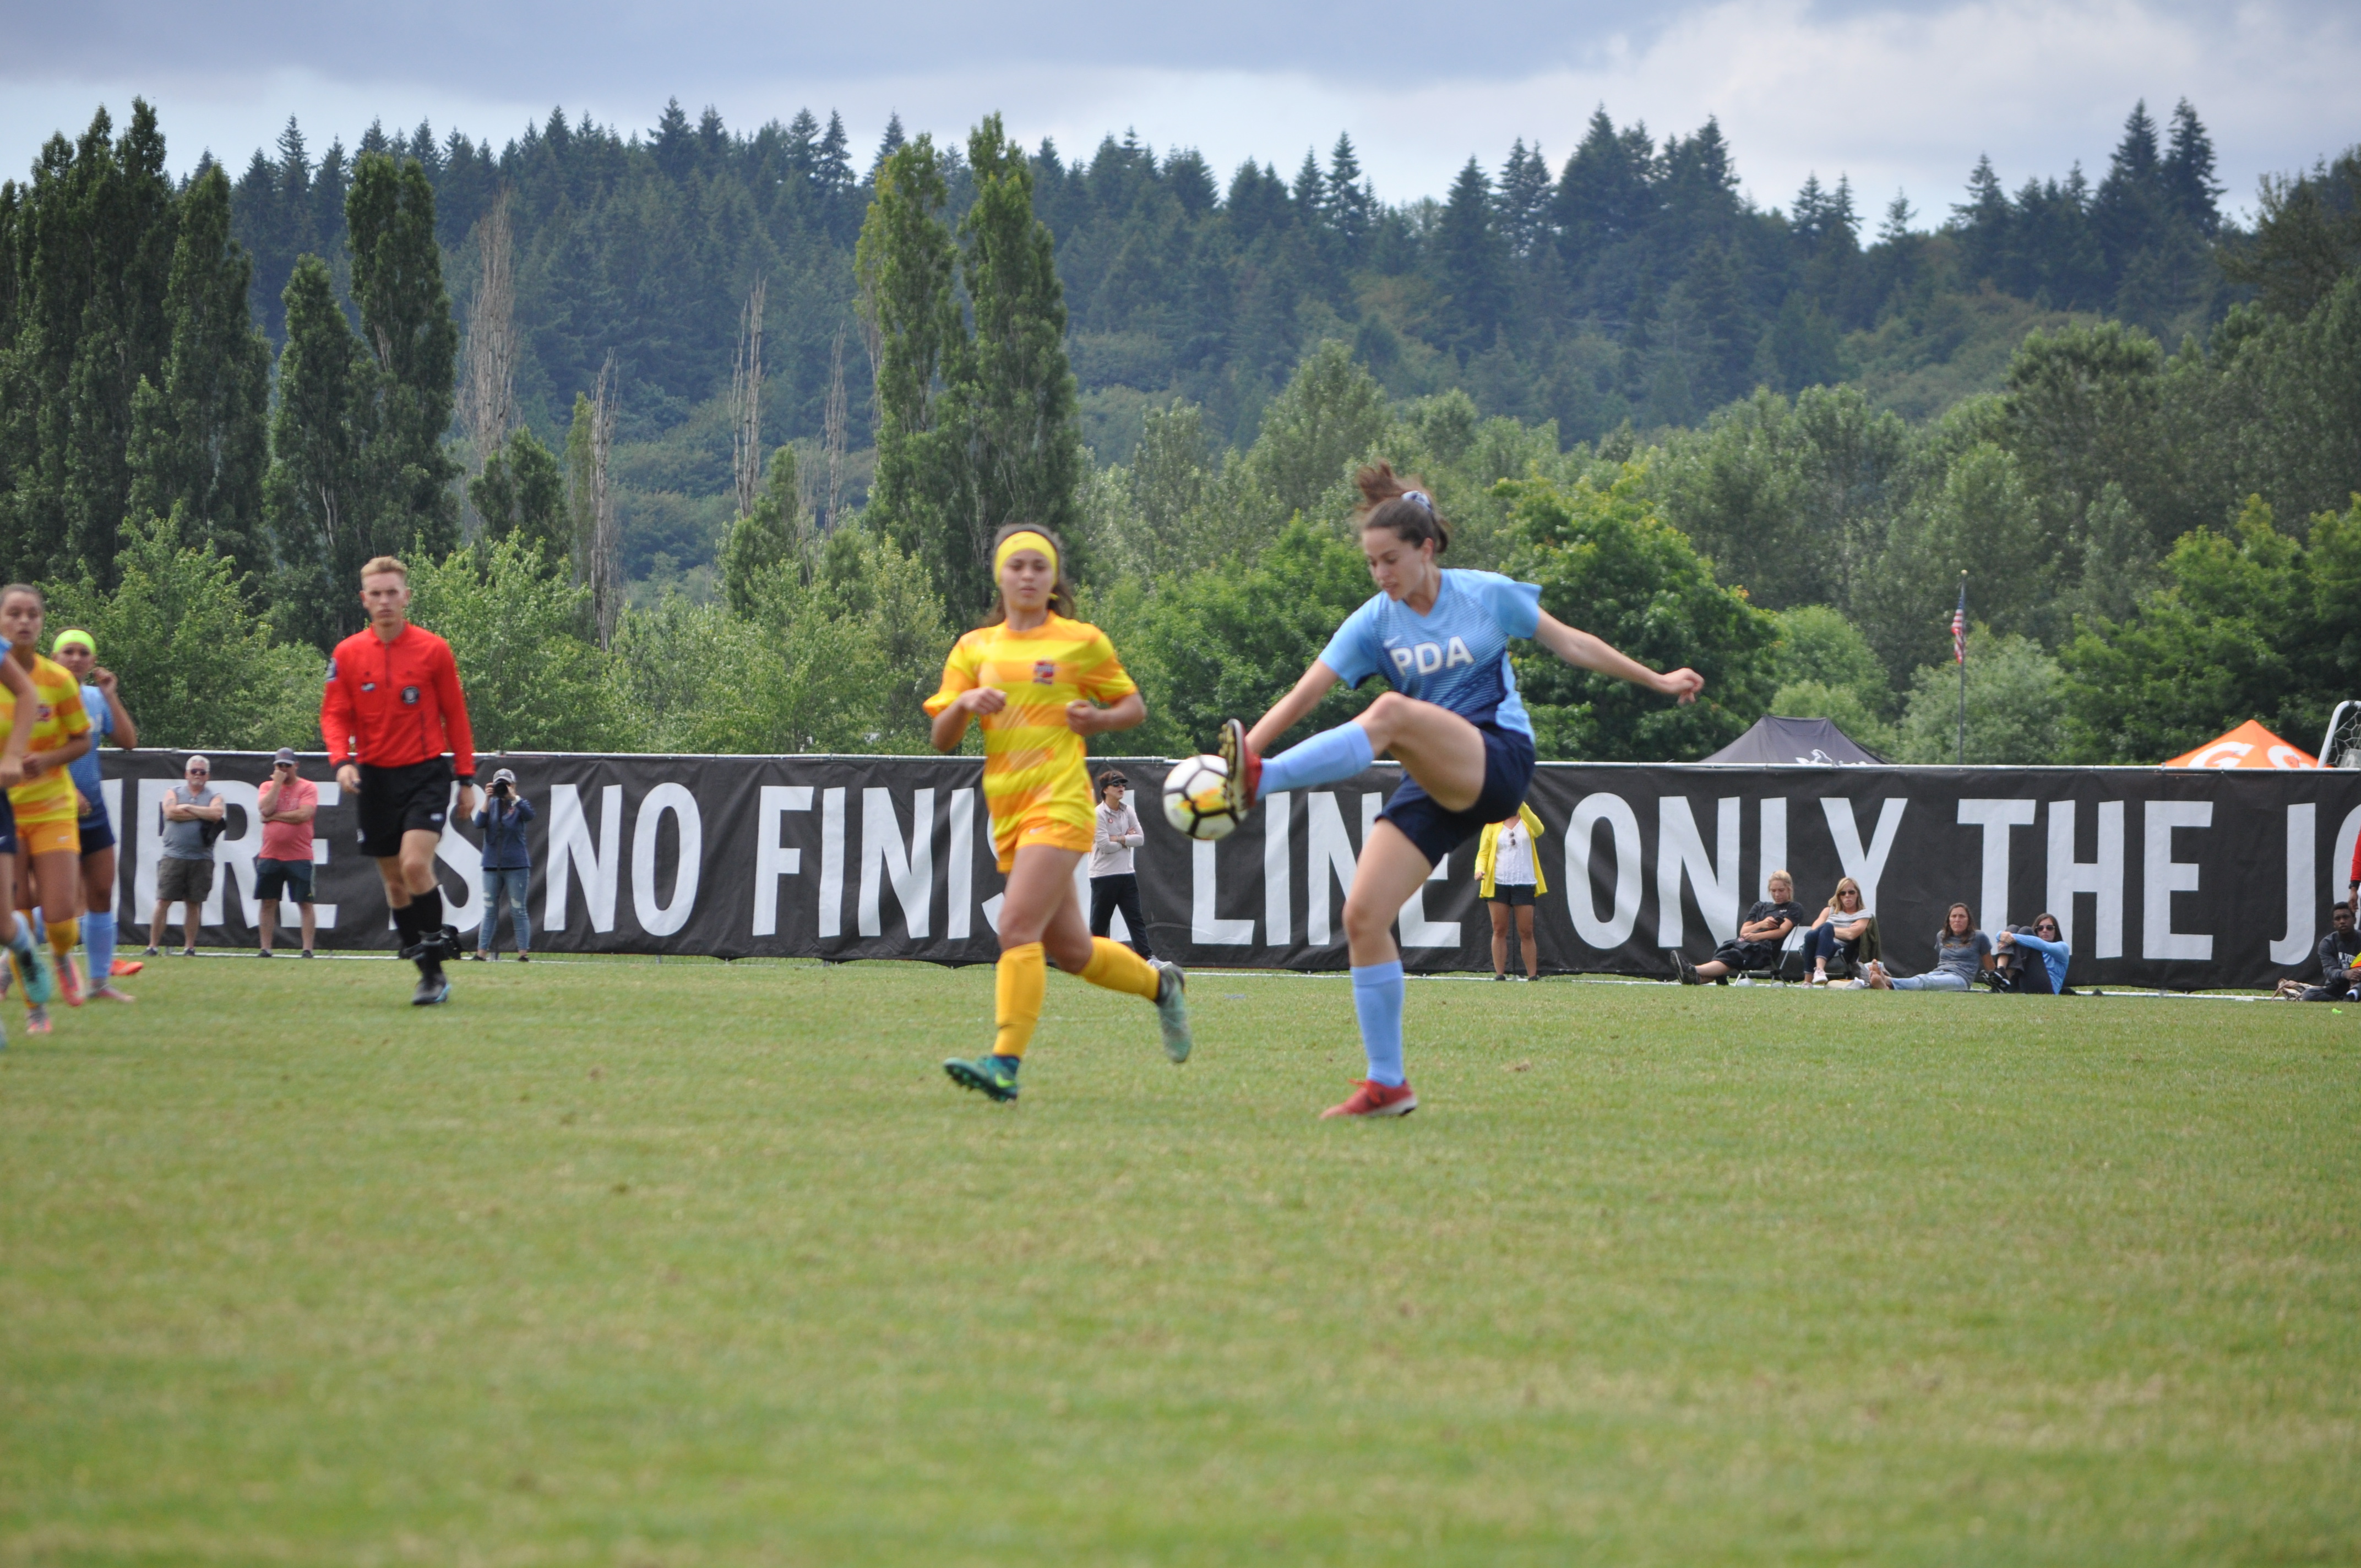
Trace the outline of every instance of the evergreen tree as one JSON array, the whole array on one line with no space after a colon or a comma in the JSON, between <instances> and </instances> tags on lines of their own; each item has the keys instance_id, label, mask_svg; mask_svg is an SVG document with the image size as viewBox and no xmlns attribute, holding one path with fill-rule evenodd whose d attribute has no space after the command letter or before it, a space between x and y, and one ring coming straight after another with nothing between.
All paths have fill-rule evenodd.
<instances>
[{"instance_id":1,"label":"evergreen tree","mask_svg":"<svg viewBox=\"0 0 2361 1568\"><path fill-rule=\"evenodd\" d=\"M879 170L886 160L906 143L906 137L897 111L889 114L889 120L869 173L869 182L873 186Z\"/></svg>"},{"instance_id":2,"label":"evergreen tree","mask_svg":"<svg viewBox=\"0 0 2361 1568\"><path fill-rule=\"evenodd\" d=\"M2217 202L2224 189L2215 180L2215 161L2213 145L2192 105L2184 98L2178 103L2173 114L2169 152L2162 166L2163 186L2174 212L2209 239L2219 234L2220 217Z\"/></svg>"},{"instance_id":3,"label":"evergreen tree","mask_svg":"<svg viewBox=\"0 0 2361 1568\"><path fill-rule=\"evenodd\" d=\"M1313 151L1309 148L1291 186L1290 194L1299 220L1308 224L1319 224L1323 215L1326 181Z\"/></svg>"},{"instance_id":4,"label":"evergreen tree","mask_svg":"<svg viewBox=\"0 0 2361 1568\"><path fill-rule=\"evenodd\" d=\"M1649 212L1653 146L1642 124L1619 133L1602 106L1594 112L1582 142L1566 164L1554 197L1553 219L1566 264L1577 272L1585 269L1608 247L1635 236Z\"/></svg>"},{"instance_id":5,"label":"evergreen tree","mask_svg":"<svg viewBox=\"0 0 2361 1568\"><path fill-rule=\"evenodd\" d=\"M785 160L789 170L807 181L815 178L818 168L818 150L819 126L808 108L799 108L788 126Z\"/></svg>"},{"instance_id":6,"label":"evergreen tree","mask_svg":"<svg viewBox=\"0 0 2361 1568\"><path fill-rule=\"evenodd\" d=\"M1997 278L2005 266L2010 244L2011 206L1988 155L1980 155L1968 184L1968 201L1952 207L1953 225L1963 240L1962 269L1972 281Z\"/></svg>"},{"instance_id":7,"label":"evergreen tree","mask_svg":"<svg viewBox=\"0 0 2361 1568\"><path fill-rule=\"evenodd\" d=\"M184 194L166 303L172 335L159 381L142 379L135 394L127 458L133 475L126 508L133 518L169 517L181 509L192 545L211 545L244 574L259 570L266 559L262 495L268 463L269 350L252 323L247 302L252 262L230 235L231 186L217 164L195 177Z\"/></svg>"},{"instance_id":8,"label":"evergreen tree","mask_svg":"<svg viewBox=\"0 0 2361 1568\"><path fill-rule=\"evenodd\" d=\"M855 187L849 154L849 138L840 114L832 110L826 131L817 146L814 165L814 181L822 194L831 197L848 196Z\"/></svg>"},{"instance_id":9,"label":"evergreen tree","mask_svg":"<svg viewBox=\"0 0 2361 1568\"><path fill-rule=\"evenodd\" d=\"M1538 146L1529 151L1519 137L1503 170L1499 193L1499 220L1503 236L1511 254L1523 260L1539 254L1552 238L1549 217L1554 185L1546 160Z\"/></svg>"},{"instance_id":10,"label":"evergreen tree","mask_svg":"<svg viewBox=\"0 0 2361 1568\"><path fill-rule=\"evenodd\" d=\"M1433 267L1436 286L1441 295L1444 343L1463 355L1488 347L1507 309L1507 248L1494 218L1490 182L1472 156L1455 179L1436 231Z\"/></svg>"},{"instance_id":11,"label":"evergreen tree","mask_svg":"<svg viewBox=\"0 0 2361 1568\"><path fill-rule=\"evenodd\" d=\"M677 98L669 99L651 137L651 148L658 170L673 181L684 180L696 163L696 148L686 115Z\"/></svg>"},{"instance_id":12,"label":"evergreen tree","mask_svg":"<svg viewBox=\"0 0 2361 1568\"><path fill-rule=\"evenodd\" d=\"M1324 209L1329 224L1348 245L1357 247L1367 237L1376 200L1366 181L1349 135L1341 131L1332 153L1324 198Z\"/></svg>"},{"instance_id":13,"label":"evergreen tree","mask_svg":"<svg viewBox=\"0 0 2361 1568\"><path fill-rule=\"evenodd\" d=\"M565 480L557 459L529 427L520 426L486 463L481 473L468 483L469 500L484 521L487 545L511 539L539 553L553 565L571 572L573 532Z\"/></svg>"},{"instance_id":14,"label":"evergreen tree","mask_svg":"<svg viewBox=\"0 0 2361 1568\"><path fill-rule=\"evenodd\" d=\"M754 616L782 566L792 563L799 567L798 582L809 579L811 564L809 532L801 503L794 449L782 445L772 455L763 488L751 512L735 521L722 552L719 575L724 602L734 615Z\"/></svg>"}]
</instances>

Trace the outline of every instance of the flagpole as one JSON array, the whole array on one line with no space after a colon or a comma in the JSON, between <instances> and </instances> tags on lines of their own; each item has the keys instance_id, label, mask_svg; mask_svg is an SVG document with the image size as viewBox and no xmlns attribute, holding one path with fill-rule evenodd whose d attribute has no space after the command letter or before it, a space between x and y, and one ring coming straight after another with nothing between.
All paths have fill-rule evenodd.
<instances>
[{"instance_id":1,"label":"flagpole","mask_svg":"<svg viewBox=\"0 0 2361 1568\"><path fill-rule=\"evenodd\" d=\"M1960 686L1958 729L1958 765L1964 767L1965 710L1966 703L1966 630L1965 613L1967 572L1964 568L1960 575L1960 597L1953 622L1955 657L1960 672Z\"/></svg>"}]
</instances>

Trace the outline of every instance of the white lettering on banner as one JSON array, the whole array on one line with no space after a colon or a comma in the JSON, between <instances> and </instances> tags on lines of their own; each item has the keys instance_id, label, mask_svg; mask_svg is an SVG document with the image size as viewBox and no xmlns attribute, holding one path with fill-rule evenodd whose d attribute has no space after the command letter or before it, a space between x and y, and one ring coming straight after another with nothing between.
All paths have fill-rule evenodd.
<instances>
[{"instance_id":1,"label":"white lettering on banner","mask_svg":"<svg viewBox=\"0 0 2361 1568\"><path fill-rule=\"evenodd\" d=\"M135 814L116 816L120 839L127 828L134 853L134 910L142 913L151 910L157 896L157 869L161 858L162 829L161 806L166 797L180 781L168 778L143 778L137 781L138 807Z\"/></svg>"},{"instance_id":2,"label":"white lettering on banner","mask_svg":"<svg viewBox=\"0 0 2361 1568\"><path fill-rule=\"evenodd\" d=\"M1252 944L1255 926L1250 918L1217 916L1216 845L1210 840L1193 840L1191 850L1191 939L1194 944L1233 946Z\"/></svg>"},{"instance_id":3,"label":"white lettering on banner","mask_svg":"<svg viewBox=\"0 0 2361 1568\"><path fill-rule=\"evenodd\" d=\"M929 787L914 792L914 815L908 846L905 848L890 789L869 786L863 792L858 919L860 936L874 938L883 934L880 903L880 879L890 881L910 938L920 940L929 935L933 874L932 833L935 790Z\"/></svg>"},{"instance_id":4,"label":"white lettering on banner","mask_svg":"<svg viewBox=\"0 0 2361 1568\"><path fill-rule=\"evenodd\" d=\"M1881 804L1879 817L1868 848L1864 851L1859 834L1855 803L1847 798L1823 797L1820 802L1839 859L1842 875L1851 878L1861 888L1862 906L1873 912L1878 906L1879 885L1906 808L1906 799L1891 797Z\"/></svg>"},{"instance_id":5,"label":"white lettering on banner","mask_svg":"<svg viewBox=\"0 0 2361 1568\"><path fill-rule=\"evenodd\" d=\"M2171 837L2176 828L2202 829L2212 826L2212 801L2148 801L2145 807L2143 959L2204 961L2212 958L2213 940L2211 935L2183 934L2171 930L2171 900L2174 893L2200 890L2200 865L2173 861Z\"/></svg>"},{"instance_id":6,"label":"white lettering on banner","mask_svg":"<svg viewBox=\"0 0 2361 1568\"><path fill-rule=\"evenodd\" d=\"M2011 861L2010 829L2035 823L2038 803L2027 799L1963 798L1959 802L1957 820L1960 825L1983 827L1982 873L1979 902L1974 913L1981 928L1990 932L2006 927Z\"/></svg>"},{"instance_id":7,"label":"white lettering on banner","mask_svg":"<svg viewBox=\"0 0 2361 1568\"><path fill-rule=\"evenodd\" d=\"M841 785L822 790L821 873L818 889L818 934L821 938L840 938L843 897L846 789Z\"/></svg>"},{"instance_id":8,"label":"white lettering on banner","mask_svg":"<svg viewBox=\"0 0 2361 1568\"><path fill-rule=\"evenodd\" d=\"M2356 806L2347 813L2337 832L2334 854L2327 869L2327 903L2332 905L2347 899L2350 873L2357 846L2361 848L2361 806Z\"/></svg>"},{"instance_id":9,"label":"white lettering on banner","mask_svg":"<svg viewBox=\"0 0 2361 1568\"><path fill-rule=\"evenodd\" d=\"M784 813L809 811L814 792L809 785L762 785L759 792L756 823L753 897L750 935L761 937L776 935L780 880L785 876L801 874L801 849L780 843Z\"/></svg>"},{"instance_id":10,"label":"white lettering on banner","mask_svg":"<svg viewBox=\"0 0 2361 1568\"><path fill-rule=\"evenodd\" d=\"M1264 946L1285 947L1291 941L1291 869L1290 793L1281 791L1260 799L1264 838L1263 861L1265 904Z\"/></svg>"},{"instance_id":11,"label":"white lettering on banner","mask_svg":"<svg viewBox=\"0 0 2361 1568\"><path fill-rule=\"evenodd\" d=\"M965 940L971 938L974 841L975 791L969 787L951 791L949 797L949 830L947 880L947 940Z\"/></svg>"},{"instance_id":12,"label":"white lettering on banner","mask_svg":"<svg viewBox=\"0 0 2361 1568\"><path fill-rule=\"evenodd\" d=\"M1773 872L1787 869L1787 798L1765 796L1759 804L1760 839L1758 852L1759 882L1762 889L1759 897L1769 899L1768 879ZM1796 892L1791 888L1791 899Z\"/></svg>"},{"instance_id":13,"label":"white lettering on banner","mask_svg":"<svg viewBox=\"0 0 2361 1568\"><path fill-rule=\"evenodd\" d=\"M2287 814L2286 899L2286 935L2271 942L2268 952L2272 963L2298 964L2312 953L2318 933L2312 880L2316 857L2316 806L2311 803L2290 805Z\"/></svg>"},{"instance_id":14,"label":"white lettering on banner","mask_svg":"<svg viewBox=\"0 0 2361 1568\"><path fill-rule=\"evenodd\" d=\"M1579 939L1594 948L1612 950L1628 943L1637 925L1642 899L1643 871L1641 830L1633 809L1621 796L1603 792L1588 795L1577 805L1569 820L1565 840L1566 894ZM1609 917L1604 922L1597 918L1590 858L1597 827L1603 822L1611 828L1615 857L1614 890Z\"/></svg>"},{"instance_id":15,"label":"white lettering on banner","mask_svg":"<svg viewBox=\"0 0 2361 1568\"><path fill-rule=\"evenodd\" d=\"M247 929L257 927L259 905L254 895L255 861L259 845L258 789L256 784L220 779L213 784L214 792L230 807L224 819L237 826L236 833L225 832L214 842L213 850L217 870L213 888L203 905L202 925L216 927L225 924L225 895L232 882L237 881Z\"/></svg>"},{"instance_id":16,"label":"white lettering on banner","mask_svg":"<svg viewBox=\"0 0 2361 1568\"><path fill-rule=\"evenodd\" d=\"M584 902L594 933L612 932L620 870L621 785L609 784L599 789L601 820L595 847L577 784L558 784L551 787L543 929L552 932L565 931L573 878L578 875L583 885Z\"/></svg>"},{"instance_id":17,"label":"white lettering on banner","mask_svg":"<svg viewBox=\"0 0 2361 1568\"><path fill-rule=\"evenodd\" d=\"M2048 806L2048 910L2059 919L2060 939L2073 948L2077 894L2094 894L2094 927L2087 955L2093 959L2119 959L2123 953L2124 934L2125 816L2124 801L2097 802L2097 842L2094 861L2083 863L2075 859L2078 806L2073 801L2055 801Z\"/></svg>"},{"instance_id":18,"label":"white lettering on banner","mask_svg":"<svg viewBox=\"0 0 2361 1568\"><path fill-rule=\"evenodd\" d=\"M1741 799L1728 796L1718 801L1718 857L1708 857L1686 797L1661 797L1658 859L1659 945L1666 948L1679 948L1685 941L1685 913L1681 884L1685 873L1696 890L1699 909L1715 942L1735 938L1739 922Z\"/></svg>"},{"instance_id":19,"label":"white lettering on banner","mask_svg":"<svg viewBox=\"0 0 2361 1568\"><path fill-rule=\"evenodd\" d=\"M332 781L318 784L312 856L315 868L329 864L331 841L328 834L317 831L318 813L337 806L341 799L341 785ZM337 904L325 902L314 902L315 929L333 930L336 925ZM300 919L300 908L282 900L282 919ZM315 870L315 888L320 880Z\"/></svg>"},{"instance_id":20,"label":"white lettering on banner","mask_svg":"<svg viewBox=\"0 0 2361 1568\"><path fill-rule=\"evenodd\" d=\"M455 894L446 884L444 889L445 923L463 933L478 930L485 916L485 905L481 895L482 859L480 847L461 834L456 808L458 787L455 782L445 809L444 828L437 841L437 858L453 868L460 880L461 891Z\"/></svg>"},{"instance_id":21,"label":"white lettering on banner","mask_svg":"<svg viewBox=\"0 0 2361 1568\"><path fill-rule=\"evenodd\" d=\"M1330 897L1332 878L1348 898L1353 885L1356 851L1346 831L1334 792L1312 792L1307 795L1307 872L1308 886L1307 942L1315 947L1330 946L1333 938ZM1363 840L1375 823L1384 797L1368 792L1363 795Z\"/></svg>"},{"instance_id":22,"label":"white lettering on banner","mask_svg":"<svg viewBox=\"0 0 2361 1568\"><path fill-rule=\"evenodd\" d=\"M1422 904L1423 887L1423 883L1411 892L1399 914L1400 943L1405 948L1456 948L1460 942L1461 923L1457 921L1431 921L1426 918ZM1431 871L1426 882L1446 879L1450 857L1447 853Z\"/></svg>"},{"instance_id":23,"label":"white lettering on banner","mask_svg":"<svg viewBox=\"0 0 2361 1568\"><path fill-rule=\"evenodd\" d=\"M102 801L110 823L116 826L118 840L124 836L123 829L126 820L121 806L123 781L119 779L104 779L101 785ZM109 887L107 913L115 913L121 902L120 880L123 868L122 859L119 855L115 883Z\"/></svg>"},{"instance_id":24,"label":"white lettering on banner","mask_svg":"<svg viewBox=\"0 0 2361 1568\"><path fill-rule=\"evenodd\" d=\"M684 927L693 913L701 878L702 831L700 812L694 795L682 784L670 782L656 784L641 800L634 826L632 855L633 910L642 930L651 937L673 936ZM660 904L656 897L657 855L662 819L668 813L676 818L678 857L671 899Z\"/></svg>"}]
</instances>

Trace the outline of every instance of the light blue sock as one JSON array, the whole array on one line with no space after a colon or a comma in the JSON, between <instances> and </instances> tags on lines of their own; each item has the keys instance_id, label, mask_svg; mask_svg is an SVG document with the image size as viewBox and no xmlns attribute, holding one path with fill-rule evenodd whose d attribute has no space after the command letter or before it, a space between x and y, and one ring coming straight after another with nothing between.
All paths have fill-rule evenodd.
<instances>
[{"instance_id":1,"label":"light blue sock","mask_svg":"<svg viewBox=\"0 0 2361 1568\"><path fill-rule=\"evenodd\" d=\"M1403 967L1398 959L1388 963L1351 968L1356 1010L1368 1066L1369 1080L1392 1088L1404 1083L1402 1022L1405 987Z\"/></svg>"},{"instance_id":2,"label":"light blue sock","mask_svg":"<svg viewBox=\"0 0 2361 1568\"><path fill-rule=\"evenodd\" d=\"M20 910L14 924L13 934L7 941L8 949L21 957L28 958L37 950L31 919Z\"/></svg>"},{"instance_id":3,"label":"light blue sock","mask_svg":"<svg viewBox=\"0 0 2361 1568\"><path fill-rule=\"evenodd\" d=\"M109 977L117 942L116 916L111 913L102 914L94 913L82 917L82 927L89 972L86 979L93 988L111 983Z\"/></svg>"},{"instance_id":4,"label":"light blue sock","mask_svg":"<svg viewBox=\"0 0 2361 1568\"><path fill-rule=\"evenodd\" d=\"M1349 779L1371 766L1375 757L1366 729L1356 723L1347 723L1312 736L1282 753L1264 760L1257 793L1258 796Z\"/></svg>"}]
</instances>

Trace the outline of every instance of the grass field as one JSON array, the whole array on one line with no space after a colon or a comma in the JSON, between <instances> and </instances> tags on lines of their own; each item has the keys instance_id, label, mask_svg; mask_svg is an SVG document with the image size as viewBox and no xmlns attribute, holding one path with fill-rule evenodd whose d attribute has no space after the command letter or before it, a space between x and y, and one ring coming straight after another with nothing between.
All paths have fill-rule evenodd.
<instances>
[{"instance_id":1,"label":"grass field","mask_svg":"<svg viewBox=\"0 0 2361 1568\"><path fill-rule=\"evenodd\" d=\"M1200 975L1198 1059L1165 1064L1146 1006L1055 979L1018 1108L955 1091L934 1064L980 1046L992 1007L989 970L631 962L458 966L456 1004L418 1014L395 964L214 959L151 964L137 1009L75 1014L0 1055L0 1563L2353 1563L2361 1544L2361 1010L2117 997L2043 1001L1575 983L1413 982L1409 1009L1417 1116L1374 1125L1314 1121L1358 1068L1347 988L1336 979Z\"/></svg>"}]
</instances>

